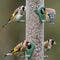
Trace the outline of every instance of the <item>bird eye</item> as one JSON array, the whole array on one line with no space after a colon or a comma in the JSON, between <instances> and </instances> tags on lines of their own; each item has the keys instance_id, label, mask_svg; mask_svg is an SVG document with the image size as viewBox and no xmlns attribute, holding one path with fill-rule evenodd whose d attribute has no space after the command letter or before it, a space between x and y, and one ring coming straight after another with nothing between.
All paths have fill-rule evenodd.
<instances>
[{"instance_id":1,"label":"bird eye","mask_svg":"<svg viewBox=\"0 0 60 60\"><path fill-rule=\"evenodd\" d=\"M52 40L51 44L53 45L54 44L54 40Z\"/></svg>"},{"instance_id":2,"label":"bird eye","mask_svg":"<svg viewBox=\"0 0 60 60\"><path fill-rule=\"evenodd\" d=\"M25 7L21 8L23 9L24 12Z\"/></svg>"}]
</instances>

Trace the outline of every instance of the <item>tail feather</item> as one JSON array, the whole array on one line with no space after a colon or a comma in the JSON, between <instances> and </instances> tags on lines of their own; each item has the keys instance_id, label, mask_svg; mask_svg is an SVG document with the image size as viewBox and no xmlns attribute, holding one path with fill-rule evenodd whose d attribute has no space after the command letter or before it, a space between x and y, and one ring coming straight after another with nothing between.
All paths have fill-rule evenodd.
<instances>
[{"instance_id":1,"label":"tail feather","mask_svg":"<svg viewBox=\"0 0 60 60\"><path fill-rule=\"evenodd\" d=\"M11 22L11 20L9 18L8 21L6 24L2 25L2 28L4 28L7 24Z\"/></svg>"},{"instance_id":2,"label":"tail feather","mask_svg":"<svg viewBox=\"0 0 60 60\"><path fill-rule=\"evenodd\" d=\"M1 30L0 31L2 31L2 29L6 27L12 20L9 19L7 23L3 24Z\"/></svg>"},{"instance_id":3,"label":"tail feather","mask_svg":"<svg viewBox=\"0 0 60 60\"><path fill-rule=\"evenodd\" d=\"M12 53L8 53L3 56L5 57L11 55L12 55Z\"/></svg>"},{"instance_id":4,"label":"tail feather","mask_svg":"<svg viewBox=\"0 0 60 60\"><path fill-rule=\"evenodd\" d=\"M2 25L2 29L3 28L9 23L5 23L7 24Z\"/></svg>"},{"instance_id":5,"label":"tail feather","mask_svg":"<svg viewBox=\"0 0 60 60\"><path fill-rule=\"evenodd\" d=\"M9 23L7 23L1 26L3 27L0 29L0 33L4 27L7 27L5 26Z\"/></svg>"}]
</instances>

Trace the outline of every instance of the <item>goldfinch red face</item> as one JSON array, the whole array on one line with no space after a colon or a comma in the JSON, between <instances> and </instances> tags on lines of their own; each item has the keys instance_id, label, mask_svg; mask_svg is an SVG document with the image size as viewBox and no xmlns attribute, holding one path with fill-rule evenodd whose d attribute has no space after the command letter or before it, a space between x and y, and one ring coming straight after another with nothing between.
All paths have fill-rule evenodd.
<instances>
[{"instance_id":1,"label":"goldfinch red face","mask_svg":"<svg viewBox=\"0 0 60 60\"><path fill-rule=\"evenodd\" d=\"M30 45L30 41L29 40L25 40L25 42L24 42L26 46L29 46Z\"/></svg>"},{"instance_id":2,"label":"goldfinch red face","mask_svg":"<svg viewBox=\"0 0 60 60\"><path fill-rule=\"evenodd\" d=\"M26 46L29 46L30 44L30 42L28 41L26 41Z\"/></svg>"}]
</instances>

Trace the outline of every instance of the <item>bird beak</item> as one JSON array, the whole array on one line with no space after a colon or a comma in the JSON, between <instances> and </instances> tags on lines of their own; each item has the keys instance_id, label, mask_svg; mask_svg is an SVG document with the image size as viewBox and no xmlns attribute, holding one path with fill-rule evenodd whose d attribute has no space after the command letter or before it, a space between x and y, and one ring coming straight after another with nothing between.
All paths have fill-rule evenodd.
<instances>
[{"instance_id":1,"label":"bird beak","mask_svg":"<svg viewBox=\"0 0 60 60\"><path fill-rule=\"evenodd\" d=\"M28 47L30 44L31 43L28 43Z\"/></svg>"},{"instance_id":2,"label":"bird beak","mask_svg":"<svg viewBox=\"0 0 60 60\"><path fill-rule=\"evenodd\" d=\"M53 43L56 45L56 42Z\"/></svg>"}]
</instances>

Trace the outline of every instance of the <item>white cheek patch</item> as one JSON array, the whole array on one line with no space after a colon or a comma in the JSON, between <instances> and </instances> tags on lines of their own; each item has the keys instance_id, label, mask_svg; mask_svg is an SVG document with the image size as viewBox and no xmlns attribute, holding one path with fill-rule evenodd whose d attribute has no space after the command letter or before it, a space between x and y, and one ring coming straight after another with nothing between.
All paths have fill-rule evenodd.
<instances>
[{"instance_id":1,"label":"white cheek patch","mask_svg":"<svg viewBox=\"0 0 60 60\"><path fill-rule=\"evenodd\" d=\"M23 15L17 14L16 16L16 20L19 20L22 16Z\"/></svg>"},{"instance_id":2,"label":"white cheek patch","mask_svg":"<svg viewBox=\"0 0 60 60\"><path fill-rule=\"evenodd\" d=\"M51 49L52 45L51 47L51 40L49 40L48 49Z\"/></svg>"},{"instance_id":3,"label":"white cheek patch","mask_svg":"<svg viewBox=\"0 0 60 60\"><path fill-rule=\"evenodd\" d=\"M51 40L49 40L49 46L51 46Z\"/></svg>"}]
</instances>

